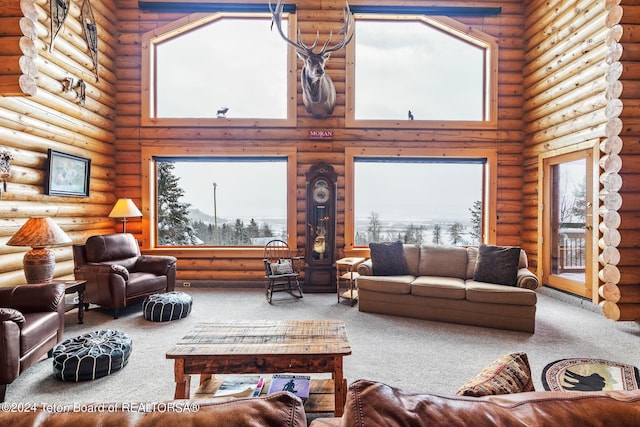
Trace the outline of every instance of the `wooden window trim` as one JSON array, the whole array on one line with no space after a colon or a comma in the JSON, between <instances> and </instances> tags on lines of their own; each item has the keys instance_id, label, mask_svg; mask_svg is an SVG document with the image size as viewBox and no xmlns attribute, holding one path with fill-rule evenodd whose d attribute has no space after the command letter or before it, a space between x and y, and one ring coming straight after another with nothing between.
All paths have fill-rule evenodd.
<instances>
[{"instance_id":1,"label":"wooden window trim","mask_svg":"<svg viewBox=\"0 0 640 427\"><path fill-rule=\"evenodd\" d=\"M484 207L482 232L485 243L495 244L496 240L497 216L497 178L498 154L496 149L437 149L423 148L407 149L364 147L345 148L345 194L344 209L345 223L344 248L345 256L358 256L369 257L369 248L354 247L354 232L355 228L354 205L355 189L354 163L356 158L368 157L415 158L446 158L450 159L481 158L486 159L485 181L483 185L483 203Z\"/></svg>"},{"instance_id":2,"label":"wooden window trim","mask_svg":"<svg viewBox=\"0 0 640 427\"><path fill-rule=\"evenodd\" d=\"M162 42L223 18L253 18L257 17L270 18L271 14L259 13L240 13L220 12L218 13L195 13L143 34L142 39L141 116L141 125L149 127L268 127L295 127L297 122L297 88L296 75L297 58L293 47L287 46L287 119L234 118L161 118L155 117L154 108L155 84L154 80L155 70L155 46ZM289 22L288 37L295 40L296 35L297 21L295 13L285 14Z\"/></svg>"},{"instance_id":3,"label":"wooden window trim","mask_svg":"<svg viewBox=\"0 0 640 427\"><path fill-rule=\"evenodd\" d=\"M142 208L142 247L146 253L167 254L181 254L190 258L211 257L212 252L221 257L246 258L262 257L263 247L216 247L208 246L204 248L196 247L157 247L156 213L157 187L157 180L154 156L181 157L214 157L218 156L227 157L268 157L281 156L287 158L287 239L289 246L293 251L297 251L296 202L296 179L297 151L296 147L285 147L273 148L269 147L259 148L249 151L244 148L222 147L190 147L187 153L182 147L141 147Z\"/></svg>"},{"instance_id":4,"label":"wooden window trim","mask_svg":"<svg viewBox=\"0 0 640 427\"><path fill-rule=\"evenodd\" d=\"M361 120L355 119L355 42L351 43L346 46L347 65L346 70L346 98L345 127L350 128L438 129L497 129L498 123L498 42L497 38L473 28L451 18L441 16L437 17L413 15L375 15L355 14L356 24L358 19L383 20L392 20L421 21L426 24L467 42L484 49L486 53L484 66L485 78L485 107L486 119L481 121L433 120Z\"/></svg>"}]
</instances>

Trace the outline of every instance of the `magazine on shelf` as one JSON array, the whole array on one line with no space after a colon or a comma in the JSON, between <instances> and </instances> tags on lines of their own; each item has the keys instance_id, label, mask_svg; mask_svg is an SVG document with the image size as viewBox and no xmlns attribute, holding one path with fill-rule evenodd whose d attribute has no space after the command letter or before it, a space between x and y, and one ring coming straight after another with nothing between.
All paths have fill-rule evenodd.
<instances>
[{"instance_id":1,"label":"magazine on shelf","mask_svg":"<svg viewBox=\"0 0 640 427\"><path fill-rule=\"evenodd\" d=\"M310 382L311 377L306 375L275 374L272 377L270 386L267 393L270 394L281 391L288 391L303 399L309 398Z\"/></svg>"},{"instance_id":2,"label":"magazine on shelf","mask_svg":"<svg viewBox=\"0 0 640 427\"><path fill-rule=\"evenodd\" d=\"M256 397L260 395L264 384L264 378L257 375L238 375L236 376L225 376L221 384L218 389L213 395L217 397Z\"/></svg>"}]
</instances>

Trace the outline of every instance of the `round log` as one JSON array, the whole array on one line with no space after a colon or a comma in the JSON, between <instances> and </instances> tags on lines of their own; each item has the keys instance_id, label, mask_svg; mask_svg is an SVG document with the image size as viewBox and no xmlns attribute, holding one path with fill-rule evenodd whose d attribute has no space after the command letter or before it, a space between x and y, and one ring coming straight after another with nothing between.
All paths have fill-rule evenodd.
<instances>
[{"instance_id":1,"label":"round log","mask_svg":"<svg viewBox=\"0 0 640 427\"><path fill-rule=\"evenodd\" d=\"M609 46L614 43L616 43L620 41L623 34L623 28L621 25L617 24L609 28L609 29L605 38L605 42L607 46Z\"/></svg>"},{"instance_id":2,"label":"round log","mask_svg":"<svg viewBox=\"0 0 640 427\"><path fill-rule=\"evenodd\" d=\"M620 79L622 75L624 68L621 62L617 61L616 62L609 64L605 73L605 78L608 83L612 83Z\"/></svg>"},{"instance_id":3,"label":"round log","mask_svg":"<svg viewBox=\"0 0 640 427\"><path fill-rule=\"evenodd\" d=\"M621 221L620 215L617 210L605 210L602 216L602 220L601 224L602 224L608 228L619 228Z\"/></svg>"},{"instance_id":4,"label":"round log","mask_svg":"<svg viewBox=\"0 0 640 427\"><path fill-rule=\"evenodd\" d=\"M608 100L606 105L605 112L605 116L607 119L611 119L619 117L622 112L624 106L622 100L618 99L611 99L613 100Z\"/></svg>"},{"instance_id":5,"label":"round log","mask_svg":"<svg viewBox=\"0 0 640 427\"><path fill-rule=\"evenodd\" d=\"M600 182L603 186L606 191L611 192L616 192L620 190L622 186L623 181L621 176L616 172L612 172L604 171L600 176Z\"/></svg>"},{"instance_id":6,"label":"round log","mask_svg":"<svg viewBox=\"0 0 640 427\"><path fill-rule=\"evenodd\" d=\"M610 265L617 266L620 261L620 253L618 249L614 247L610 246L605 248L599 256L599 261L601 265Z\"/></svg>"},{"instance_id":7,"label":"round log","mask_svg":"<svg viewBox=\"0 0 640 427\"><path fill-rule=\"evenodd\" d=\"M605 24L607 28L611 28L620 23L623 16L623 7L617 5L612 7L608 10L607 15L605 20Z\"/></svg>"},{"instance_id":8,"label":"round log","mask_svg":"<svg viewBox=\"0 0 640 427\"><path fill-rule=\"evenodd\" d=\"M620 172L622 165L622 160L620 156L616 154L609 154L601 157L599 163L601 168L605 171L611 173L615 172L616 173Z\"/></svg>"},{"instance_id":9,"label":"round log","mask_svg":"<svg viewBox=\"0 0 640 427\"><path fill-rule=\"evenodd\" d=\"M29 19L34 22L37 21L37 12L33 1L31 0L20 0L20 9L22 13L23 16Z\"/></svg>"},{"instance_id":10,"label":"round log","mask_svg":"<svg viewBox=\"0 0 640 427\"><path fill-rule=\"evenodd\" d=\"M606 283L599 287L598 292L600 296L606 300L611 302L616 303L620 300L620 291L619 287L615 284L611 283Z\"/></svg>"},{"instance_id":11,"label":"round log","mask_svg":"<svg viewBox=\"0 0 640 427\"><path fill-rule=\"evenodd\" d=\"M609 246L618 247L621 241L621 236L620 232L616 229L610 228L605 231L602 236L599 240L599 248L603 249Z\"/></svg>"},{"instance_id":12,"label":"round log","mask_svg":"<svg viewBox=\"0 0 640 427\"><path fill-rule=\"evenodd\" d=\"M598 275L599 279L603 282L617 284L620 280L620 272L617 266L611 265L606 265L599 271Z\"/></svg>"},{"instance_id":13,"label":"round log","mask_svg":"<svg viewBox=\"0 0 640 427\"><path fill-rule=\"evenodd\" d=\"M622 196L617 192L610 192L605 190L601 190L599 196L599 197L602 202L603 207L608 210L619 210L622 205Z\"/></svg>"},{"instance_id":14,"label":"round log","mask_svg":"<svg viewBox=\"0 0 640 427\"><path fill-rule=\"evenodd\" d=\"M618 155L622 149L623 145L622 139L618 135L611 137L607 138L602 141L599 148L604 153L608 155Z\"/></svg>"},{"instance_id":15,"label":"round log","mask_svg":"<svg viewBox=\"0 0 640 427\"><path fill-rule=\"evenodd\" d=\"M607 100L619 98L623 94L624 86L622 82L618 80L612 82L608 82L606 88L605 93L605 97Z\"/></svg>"},{"instance_id":16,"label":"round log","mask_svg":"<svg viewBox=\"0 0 640 427\"><path fill-rule=\"evenodd\" d=\"M623 126L622 120L621 119L616 117L608 120L605 127L605 136L607 137L611 137L619 135L621 133Z\"/></svg>"},{"instance_id":17,"label":"round log","mask_svg":"<svg viewBox=\"0 0 640 427\"><path fill-rule=\"evenodd\" d=\"M611 64L617 61L619 61L622 56L623 52L623 48L622 44L618 43L613 43L607 48L607 52L605 56L605 60L607 64Z\"/></svg>"}]
</instances>

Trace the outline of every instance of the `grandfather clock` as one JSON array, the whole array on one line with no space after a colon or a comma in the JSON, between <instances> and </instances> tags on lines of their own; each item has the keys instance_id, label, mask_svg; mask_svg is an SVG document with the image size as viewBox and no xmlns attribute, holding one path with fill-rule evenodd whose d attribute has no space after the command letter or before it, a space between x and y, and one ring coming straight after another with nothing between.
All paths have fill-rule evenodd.
<instances>
[{"instance_id":1,"label":"grandfather clock","mask_svg":"<svg viewBox=\"0 0 640 427\"><path fill-rule=\"evenodd\" d=\"M335 280L336 232L336 197L337 190L336 175L332 166L322 163L312 166L306 174L306 235L304 285L305 292L336 292Z\"/></svg>"}]
</instances>

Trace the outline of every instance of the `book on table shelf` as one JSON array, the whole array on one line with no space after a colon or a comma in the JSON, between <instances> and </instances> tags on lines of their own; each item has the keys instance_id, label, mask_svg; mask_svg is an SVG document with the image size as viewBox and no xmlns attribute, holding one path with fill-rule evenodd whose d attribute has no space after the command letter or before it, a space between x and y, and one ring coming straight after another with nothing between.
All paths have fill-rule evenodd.
<instances>
[{"instance_id":1,"label":"book on table shelf","mask_svg":"<svg viewBox=\"0 0 640 427\"><path fill-rule=\"evenodd\" d=\"M268 392L270 394L281 391L288 391L303 399L309 398L310 382L311 377L307 375L274 374L272 377Z\"/></svg>"},{"instance_id":2,"label":"book on table shelf","mask_svg":"<svg viewBox=\"0 0 640 427\"><path fill-rule=\"evenodd\" d=\"M264 378L257 375L237 375L235 376L228 376L224 377L222 383L214 394L215 397L255 397L259 396L264 385Z\"/></svg>"}]
</instances>

